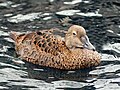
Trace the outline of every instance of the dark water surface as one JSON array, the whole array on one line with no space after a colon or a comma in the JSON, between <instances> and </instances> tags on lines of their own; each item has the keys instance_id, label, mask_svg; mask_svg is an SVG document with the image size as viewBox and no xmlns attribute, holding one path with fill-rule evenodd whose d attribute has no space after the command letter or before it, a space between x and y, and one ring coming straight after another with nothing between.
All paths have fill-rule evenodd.
<instances>
[{"instance_id":1,"label":"dark water surface","mask_svg":"<svg viewBox=\"0 0 120 90\"><path fill-rule=\"evenodd\" d=\"M0 90L57 90L112 90L120 90L120 0L8 0L0 0ZM33 31L42 29L46 29L56 27L66 31L71 24L76 24L81 25L85 28L92 43L96 48L98 52L102 55L101 63L99 66L87 69L78 70L70 71L66 71L49 68L42 67L25 62L18 58L15 53L13 41L9 37L9 32L12 31L22 32Z\"/></svg>"}]
</instances>

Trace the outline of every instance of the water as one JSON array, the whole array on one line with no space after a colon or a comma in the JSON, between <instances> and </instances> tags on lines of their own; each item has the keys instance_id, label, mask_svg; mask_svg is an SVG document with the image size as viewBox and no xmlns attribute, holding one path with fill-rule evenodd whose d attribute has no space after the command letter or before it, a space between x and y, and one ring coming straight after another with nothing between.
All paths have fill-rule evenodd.
<instances>
[{"instance_id":1,"label":"water","mask_svg":"<svg viewBox=\"0 0 120 90\"><path fill-rule=\"evenodd\" d=\"M9 0L11 1L5 0L1 0L0 3L0 89L3 90L64 90L120 90L120 18L120 0L43 0ZM25 62L18 58L15 52L13 41L9 37L9 31L16 31L21 33L26 32L56 27L65 30L72 24L77 24L81 25L85 28L92 43L96 48L98 52L102 54L101 64L96 67L79 70L67 71L50 68L42 67Z\"/></svg>"}]
</instances>

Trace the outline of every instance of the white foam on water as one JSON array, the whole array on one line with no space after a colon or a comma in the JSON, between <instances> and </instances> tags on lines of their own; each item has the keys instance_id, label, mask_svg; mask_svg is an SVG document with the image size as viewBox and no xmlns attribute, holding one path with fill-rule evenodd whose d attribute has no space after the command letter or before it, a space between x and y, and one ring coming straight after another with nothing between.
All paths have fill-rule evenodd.
<instances>
[{"instance_id":1,"label":"white foam on water","mask_svg":"<svg viewBox=\"0 0 120 90\"><path fill-rule=\"evenodd\" d=\"M22 22L28 20L33 21L34 19L38 19L39 17L40 14L41 16L41 12L37 12L39 13L30 13L25 15L21 14L19 14L15 16L11 17L7 19L9 22L17 23Z\"/></svg>"},{"instance_id":2,"label":"white foam on water","mask_svg":"<svg viewBox=\"0 0 120 90\"><path fill-rule=\"evenodd\" d=\"M89 83L86 83L74 81L62 80L58 80L60 81L54 81L50 83L55 84L53 85L57 88L81 88L85 86L89 86L93 84Z\"/></svg>"},{"instance_id":3,"label":"white foam on water","mask_svg":"<svg viewBox=\"0 0 120 90\"><path fill-rule=\"evenodd\" d=\"M0 86L0 88L1 90L8 89L10 88L8 87Z\"/></svg>"},{"instance_id":4,"label":"white foam on water","mask_svg":"<svg viewBox=\"0 0 120 90\"><path fill-rule=\"evenodd\" d=\"M20 6L22 4L14 4L16 5L12 5L10 6L14 8Z\"/></svg>"},{"instance_id":5,"label":"white foam on water","mask_svg":"<svg viewBox=\"0 0 120 90\"><path fill-rule=\"evenodd\" d=\"M55 77L48 77L49 79L53 79Z\"/></svg>"},{"instance_id":6,"label":"white foam on water","mask_svg":"<svg viewBox=\"0 0 120 90\"><path fill-rule=\"evenodd\" d=\"M3 66L8 66L18 69L19 69L21 68L10 64L0 62L0 65Z\"/></svg>"},{"instance_id":7,"label":"white foam on water","mask_svg":"<svg viewBox=\"0 0 120 90\"><path fill-rule=\"evenodd\" d=\"M0 30L0 36L9 36L9 34L10 33L6 32Z\"/></svg>"},{"instance_id":8,"label":"white foam on water","mask_svg":"<svg viewBox=\"0 0 120 90\"><path fill-rule=\"evenodd\" d=\"M44 69L33 68L35 69L33 70L40 71L44 71Z\"/></svg>"},{"instance_id":9,"label":"white foam on water","mask_svg":"<svg viewBox=\"0 0 120 90\"><path fill-rule=\"evenodd\" d=\"M107 32L114 33L112 30L107 30Z\"/></svg>"},{"instance_id":10,"label":"white foam on water","mask_svg":"<svg viewBox=\"0 0 120 90\"><path fill-rule=\"evenodd\" d=\"M120 28L120 24L118 27Z\"/></svg>"},{"instance_id":11,"label":"white foam on water","mask_svg":"<svg viewBox=\"0 0 120 90\"><path fill-rule=\"evenodd\" d=\"M81 11L79 10L65 10L57 12L56 13L56 14L61 15L71 16Z\"/></svg>"},{"instance_id":12,"label":"white foam on water","mask_svg":"<svg viewBox=\"0 0 120 90\"><path fill-rule=\"evenodd\" d=\"M0 55L2 57L10 57L8 58L12 60L11 61L15 62L13 63L21 64L25 64L22 60L18 60L17 58L17 60L13 57L9 55L2 53ZM8 66L6 65L11 66L10 64L6 64L1 62L0 65L1 65L5 66L3 65Z\"/></svg>"},{"instance_id":13,"label":"white foam on water","mask_svg":"<svg viewBox=\"0 0 120 90\"><path fill-rule=\"evenodd\" d=\"M75 71L68 71L67 74L75 73Z\"/></svg>"},{"instance_id":14,"label":"white foam on water","mask_svg":"<svg viewBox=\"0 0 120 90\"><path fill-rule=\"evenodd\" d=\"M1 55L0 53L0 56L9 57L9 58L13 58L13 57L2 53Z\"/></svg>"},{"instance_id":15,"label":"white foam on water","mask_svg":"<svg viewBox=\"0 0 120 90\"><path fill-rule=\"evenodd\" d=\"M25 78L25 76L28 76L28 72L18 69L10 68L3 68L1 69L0 70L0 82L6 82L7 84L7 86L17 85L18 86L34 86L32 88L30 87L26 88L30 90L37 89L35 90L56 90L53 84L49 83L44 82L46 81L33 79L27 78ZM24 77L23 79L22 76L24 76ZM35 89L34 89L34 88L35 86Z\"/></svg>"},{"instance_id":16,"label":"white foam on water","mask_svg":"<svg viewBox=\"0 0 120 90\"><path fill-rule=\"evenodd\" d=\"M104 87L110 83L111 81L111 79L98 79L94 82L93 83L95 88L99 89ZM108 88L108 90L109 90L109 89Z\"/></svg>"},{"instance_id":17,"label":"white foam on water","mask_svg":"<svg viewBox=\"0 0 120 90\"><path fill-rule=\"evenodd\" d=\"M120 86L116 83L110 83L106 84L102 87L95 90L120 90Z\"/></svg>"},{"instance_id":18,"label":"white foam on water","mask_svg":"<svg viewBox=\"0 0 120 90\"><path fill-rule=\"evenodd\" d=\"M15 41L10 38L6 38L8 37L4 38L4 39L9 42L13 42Z\"/></svg>"},{"instance_id":19,"label":"white foam on water","mask_svg":"<svg viewBox=\"0 0 120 90\"><path fill-rule=\"evenodd\" d=\"M54 2L54 0L49 0L49 2Z\"/></svg>"},{"instance_id":20,"label":"white foam on water","mask_svg":"<svg viewBox=\"0 0 120 90\"><path fill-rule=\"evenodd\" d=\"M36 28L35 29L40 27L36 26L30 26L32 25L28 26L28 28L34 28L32 29Z\"/></svg>"},{"instance_id":21,"label":"white foam on water","mask_svg":"<svg viewBox=\"0 0 120 90\"><path fill-rule=\"evenodd\" d=\"M13 85L17 85L20 86L18 85L23 86L32 86L36 88L36 90L52 90L56 90L53 84L44 82L43 80L30 79L26 78L22 78L20 79L25 81L21 82L12 82L8 83L9 86ZM29 90L35 90L34 88L30 89L29 87ZM18 78L19 78L19 77L18 76ZM14 80L14 79L13 78L13 80Z\"/></svg>"},{"instance_id":22,"label":"white foam on water","mask_svg":"<svg viewBox=\"0 0 120 90\"><path fill-rule=\"evenodd\" d=\"M89 83L94 81L98 79L97 78L93 78L91 79L90 79L85 80Z\"/></svg>"},{"instance_id":23,"label":"white foam on water","mask_svg":"<svg viewBox=\"0 0 120 90\"><path fill-rule=\"evenodd\" d=\"M118 78L113 78L111 82L115 82L120 83L120 77Z\"/></svg>"},{"instance_id":24,"label":"white foam on water","mask_svg":"<svg viewBox=\"0 0 120 90\"><path fill-rule=\"evenodd\" d=\"M10 13L8 14L4 14L4 16L8 17L14 15Z\"/></svg>"},{"instance_id":25,"label":"white foam on water","mask_svg":"<svg viewBox=\"0 0 120 90\"><path fill-rule=\"evenodd\" d=\"M82 2L82 0L74 0L70 2L64 2L64 4L74 5L75 4Z\"/></svg>"},{"instance_id":26,"label":"white foam on water","mask_svg":"<svg viewBox=\"0 0 120 90\"><path fill-rule=\"evenodd\" d=\"M103 66L98 66L102 68L100 69L94 70L89 72L89 74L95 75L99 75L104 73L117 72L115 71L120 70L120 65L116 65L111 64Z\"/></svg>"},{"instance_id":27,"label":"white foam on water","mask_svg":"<svg viewBox=\"0 0 120 90\"><path fill-rule=\"evenodd\" d=\"M120 76L120 73L116 74L116 75Z\"/></svg>"},{"instance_id":28,"label":"white foam on water","mask_svg":"<svg viewBox=\"0 0 120 90\"><path fill-rule=\"evenodd\" d=\"M48 17L43 18L43 20L49 20L53 18L50 16Z\"/></svg>"},{"instance_id":29,"label":"white foam on water","mask_svg":"<svg viewBox=\"0 0 120 90\"><path fill-rule=\"evenodd\" d=\"M27 72L17 69L11 68L4 68L0 69L1 74L0 72L0 82L8 82L10 83L13 82L8 80L23 80L21 76L27 76ZM17 82L16 81L16 83L17 83ZM21 83L22 83L22 82L21 81Z\"/></svg>"},{"instance_id":30,"label":"white foam on water","mask_svg":"<svg viewBox=\"0 0 120 90\"><path fill-rule=\"evenodd\" d=\"M2 48L0 48L0 52L7 52L8 48L11 48L8 46L2 46Z\"/></svg>"},{"instance_id":31,"label":"white foam on water","mask_svg":"<svg viewBox=\"0 0 120 90\"><path fill-rule=\"evenodd\" d=\"M14 2L8 1L6 2L0 3L0 7L1 6L7 7L13 3Z\"/></svg>"},{"instance_id":32,"label":"white foam on water","mask_svg":"<svg viewBox=\"0 0 120 90\"><path fill-rule=\"evenodd\" d=\"M1 26L2 29L8 29L8 27Z\"/></svg>"},{"instance_id":33,"label":"white foam on water","mask_svg":"<svg viewBox=\"0 0 120 90\"><path fill-rule=\"evenodd\" d=\"M85 3L89 3L91 1L82 1Z\"/></svg>"},{"instance_id":34,"label":"white foam on water","mask_svg":"<svg viewBox=\"0 0 120 90\"><path fill-rule=\"evenodd\" d=\"M114 55L105 54L102 54L101 57L102 57L101 61L116 61L114 60L120 61L120 57L115 56L117 57L114 56Z\"/></svg>"},{"instance_id":35,"label":"white foam on water","mask_svg":"<svg viewBox=\"0 0 120 90\"><path fill-rule=\"evenodd\" d=\"M102 48L104 49L102 50L112 50L118 53L120 53L120 43L116 43L112 44L108 43L105 45L104 44Z\"/></svg>"},{"instance_id":36,"label":"white foam on water","mask_svg":"<svg viewBox=\"0 0 120 90\"><path fill-rule=\"evenodd\" d=\"M12 59L13 62L17 64L24 64L26 63L21 60Z\"/></svg>"},{"instance_id":37,"label":"white foam on water","mask_svg":"<svg viewBox=\"0 0 120 90\"><path fill-rule=\"evenodd\" d=\"M100 14L97 12L90 12L84 13L80 12L82 13L75 13L78 15L82 16L91 17L95 16L100 17L103 15L101 14Z\"/></svg>"},{"instance_id":38,"label":"white foam on water","mask_svg":"<svg viewBox=\"0 0 120 90\"><path fill-rule=\"evenodd\" d=\"M19 14L15 16L13 16L7 19L9 22L16 23L22 22L27 20L32 21L35 19L38 19L44 16L47 16L42 19L47 20L52 18L51 15L50 17L51 13L43 13L43 14L40 12L37 13L31 13L23 15L24 14Z\"/></svg>"},{"instance_id":39,"label":"white foam on water","mask_svg":"<svg viewBox=\"0 0 120 90\"><path fill-rule=\"evenodd\" d=\"M52 14L50 13L43 13L45 14L41 14L41 16L48 16Z\"/></svg>"}]
</instances>

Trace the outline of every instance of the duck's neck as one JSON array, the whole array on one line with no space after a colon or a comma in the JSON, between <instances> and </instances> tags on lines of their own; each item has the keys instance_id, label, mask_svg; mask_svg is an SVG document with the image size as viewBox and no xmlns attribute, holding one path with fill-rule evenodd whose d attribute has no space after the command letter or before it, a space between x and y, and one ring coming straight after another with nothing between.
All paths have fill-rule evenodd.
<instances>
[{"instance_id":1,"label":"duck's neck","mask_svg":"<svg viewBox=\"0 0 120 90\"><path fill-rule=\"evenodd\" d=\"M70 50L73 46L71 45L72 41L71 43L71 38L70 35L69 37L67 33L65 36L65 44Z\"/></svg>"}]
</instances>

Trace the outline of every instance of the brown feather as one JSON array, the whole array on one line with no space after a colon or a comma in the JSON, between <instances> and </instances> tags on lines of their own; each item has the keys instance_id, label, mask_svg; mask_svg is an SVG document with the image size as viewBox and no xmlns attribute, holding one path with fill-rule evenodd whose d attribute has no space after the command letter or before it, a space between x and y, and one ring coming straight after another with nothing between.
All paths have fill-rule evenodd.
<instances>
[{"instance_id":1,"label":"brown feather","mask_svg":"<svg viewBox=\"0 0 120 90\"><path fill-rule=\"evenodd\" d=\"M78 48L74 49L70 49L66 46L65 41L61 38L63 37L58 36L53 34L53 32L43 31L39 31L37 32L33 32L26 34L22 34L18 35L14 32L11 32L10 36L15 42L17 54L20 55L20 56L22 59L32 63L55 68L62 69L70 70L71 69L76 69L89 67L98 65L100 62L100 55L95 51L90 50L86 49L82 49Z\"/></svg>"}]
</instances>

